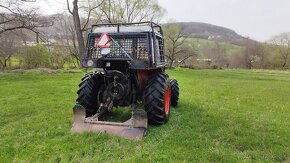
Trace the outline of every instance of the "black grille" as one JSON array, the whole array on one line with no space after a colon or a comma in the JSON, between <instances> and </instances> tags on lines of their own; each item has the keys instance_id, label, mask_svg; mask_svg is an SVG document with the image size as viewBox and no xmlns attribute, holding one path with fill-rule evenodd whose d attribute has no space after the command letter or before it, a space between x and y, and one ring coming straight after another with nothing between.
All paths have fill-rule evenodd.
<instances>
[{"instance_id":1,"label":"black grille","mask_svg":"<svg viewBox=\"0 0 290 163\"><path fill-rule=\"evenodd\" d=\"M148 60L148 53L149 47L147 34L135 34L133 35L109 35L109 36L111 40L111 45L109 50L110 52L106 55L102 55L101 52L101 48L97 47L96 45L96 41L101 36L99 35L93 35L89 36L89 39L87 51L87 58L92 59L98 59L102 57L109 58L129 58L128 55L133 59L136 60Z\"/></svg>"},{"instance_id":2,"label":"black grille","mask_svg":"<svg viewBox=\"0 0 290 163\"><path fill-rule=\"evenodd\" d=\"M164 49L164 43L162 38L158 38L159 47L160 55L160 62L165 62Z\"/></svg>"}]
</instances>

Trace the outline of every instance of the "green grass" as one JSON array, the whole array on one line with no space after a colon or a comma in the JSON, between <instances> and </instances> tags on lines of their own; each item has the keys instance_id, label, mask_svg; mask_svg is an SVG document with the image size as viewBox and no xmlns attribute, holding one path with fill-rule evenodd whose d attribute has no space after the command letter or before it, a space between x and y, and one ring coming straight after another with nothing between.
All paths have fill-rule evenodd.
<instances>
[{"instance_id":1,"label":"green grass","mask_svg":"<svg viewBox=\"0 0 290 163\"><path fill-rule=\"evenodd\" d=\"M96 134L92 133L76 134L69 133L72 123L72 108L75 102L77 85L83 73L64 73L52 74L28 73L0 73L0 162L76 162L80 161L87 162L115 162L119 161L136 162L290 162L290 72L268 71L224 70L191 70L180 69L168 72L170 76L178 79L180 86L180 106L172 111L170 121L165 125L157 127L150 126L148 134L144 140L137 142L105 134Z\"/></svg>"}]
</instances>

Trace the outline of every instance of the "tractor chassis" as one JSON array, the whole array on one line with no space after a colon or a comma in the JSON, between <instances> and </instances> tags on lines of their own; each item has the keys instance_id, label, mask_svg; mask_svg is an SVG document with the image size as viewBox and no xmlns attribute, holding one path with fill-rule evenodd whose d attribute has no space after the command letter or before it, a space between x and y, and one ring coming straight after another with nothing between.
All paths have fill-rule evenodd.
<instances>
[{"instance_id":1,"label":"tractor chassis","mask_svg":"<svg viewBox=\"0 0 290 163\"><path fill-rule=\"evenodd\" d=\"M101 24L93 25L89 34L88 34L86 47L81 60L83 68L102 68L105 72L91 72L86 74L81 80L78 92L77 103L73 109L74 115L74 122L71 131L79 133L84 132L108 133L130 139L139 140L143 138L147 130L147 124L158 125L166 124L169 119L170 115L171 106L177 106L179 98L179 89L177 80L168 78L170 77L164 72L167 61L165 51L162 27L152 22L142 22L138 23L133 23ZM111 111L113 107L126 107L131 105L132 109L132 115L130 119L122 123L106 121L104 114ZM137 104L143 104L144 109L137 109Z\"/></svg>"}]
</instances>

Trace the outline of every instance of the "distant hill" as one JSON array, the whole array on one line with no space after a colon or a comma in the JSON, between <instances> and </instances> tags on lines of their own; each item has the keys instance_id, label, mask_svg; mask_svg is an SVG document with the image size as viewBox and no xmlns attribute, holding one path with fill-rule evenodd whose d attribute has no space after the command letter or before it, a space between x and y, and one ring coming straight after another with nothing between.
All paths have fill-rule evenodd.
<instances>
[{"instance_id":1,"label":"distant hill","mask_svg":"<svg viewBox=\"0 0 290 163\"><path fill-rule=\"evenodd\" d=\"M205 23L195 22L179 22L173 24L178 24L181 26L182 32L185 35L190 35L189 37L193 38L197 38L213 40L217 41L228 42L236 45L243 46L247 43L246 42L247 38L242 36L238 34L233 30L223 27ZM255 42L257 42L254 40L249 40Z\"/></svg>"}]
</instances>

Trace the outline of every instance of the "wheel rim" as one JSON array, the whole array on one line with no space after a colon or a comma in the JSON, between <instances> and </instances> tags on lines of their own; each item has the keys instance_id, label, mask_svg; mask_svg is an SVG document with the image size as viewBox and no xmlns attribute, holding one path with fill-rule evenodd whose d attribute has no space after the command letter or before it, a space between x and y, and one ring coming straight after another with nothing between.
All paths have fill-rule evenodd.
<instances>
[{"instance_id":1,"label":"wheel rim","mask_svg":"<svg viewBox=\"0 0 290 163\"><path fill-rule=\"evenodd\" d=\"M165 91L164 104L165 109L165 113L168 114L169 113L170 103L170 91L168 86Z\"/></svg>"}]
</instances>

